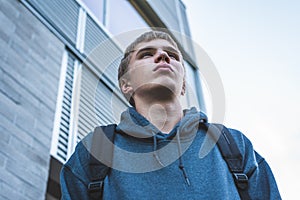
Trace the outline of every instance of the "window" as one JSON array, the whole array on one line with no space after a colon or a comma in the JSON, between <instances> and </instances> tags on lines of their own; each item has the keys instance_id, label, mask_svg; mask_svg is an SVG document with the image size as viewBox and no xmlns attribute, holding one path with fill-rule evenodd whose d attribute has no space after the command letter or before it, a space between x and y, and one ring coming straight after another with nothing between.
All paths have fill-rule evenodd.
<instances>
[{"instance_id":1,"label":"window","mask_svg":"<svg viewBox=\"0 0 300 200\"><path fill-rule=\"evenodd\" d=\"M51 154L61 162L65 162L69 155L73 146L72 136L74 127L74 117L75 107L74 94L76 94L76 77L78 72L79 66L77 61L74 55L67 51L66 50L63 56L61 71L57 101L56 111L54 125L52 143L51 150Z\"/></svg>"},{"instance_id":2,"label":"window","mask_svg":"<svg viewBox=\"0 0 300 200\"><path fill-rule=\"evenodd\" d=\"M141 28L145 28L150 27L138 13L128 0L78 0L84 4L87 9L89 14L92 15L114 35L117 35L124 32L133 30Z\"/></svg>"}]
</instances>

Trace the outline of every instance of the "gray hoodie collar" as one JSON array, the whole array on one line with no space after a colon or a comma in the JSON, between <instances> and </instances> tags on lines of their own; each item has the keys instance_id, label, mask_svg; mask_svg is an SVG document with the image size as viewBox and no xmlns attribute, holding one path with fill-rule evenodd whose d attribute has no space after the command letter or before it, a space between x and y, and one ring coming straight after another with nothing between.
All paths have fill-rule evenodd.
<instances>
[{"instance_id":1,"label":"gray hoodie collar","mask_svg":"<svg viewBox=\"0 0 300 200\"><path fill-rule=\"evenodd\" d=\"M207 118L205 114L201 112L198 112L194 106L193 108L184 110L184 117L180 120L169 134L164 134L159 130L151 123L147 119L137 112L135 108L130 107L121 114L121 120L116 130L122 131L122 132L137 138L150 138L154 135L157 135L157 139L170 139L175 136L178 128L179 128L179 133L181 138L193 136L197 132L198 128L199 122L207 122Z\"/></svg>"}]
</instances>

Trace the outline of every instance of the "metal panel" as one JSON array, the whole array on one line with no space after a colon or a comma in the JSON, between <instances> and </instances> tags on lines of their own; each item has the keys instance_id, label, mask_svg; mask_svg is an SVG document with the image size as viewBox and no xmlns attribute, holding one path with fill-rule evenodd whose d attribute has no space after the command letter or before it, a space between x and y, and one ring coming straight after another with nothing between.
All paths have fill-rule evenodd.
<instances>
[{"instance_id":1,"label":"metal panel","mask_svg":"<svg viewBox=\"0 0 300 200\"><path fill-rule=\"evenodd\" d=\"M200 83L197 83L196 80L195 76L197 72L195 68L191 66L188 62L185 61L184 63L186 70L186 95L188 102L188 106L191 107L196 107L198 110L200 107L200 99L198 99L197 92L198 89L202 94L202 89Z\"/></svg>"},{"instance_id":2,"label":"metal panel","mask_svg":"<svg viewBox=\"0 0 300 200\"><path fill-rule=\"evenodd\" d=\"M88 15L86 19L86 28L84 46L84 53L87 55L89 55L97 46L103 42L108 38L104 32L99 26L92 18L92 17Z\"/></svg>"},{"instance_id":3,"label":"metal panel","mask_svg":"<svg viewBox=\"0 0 300 200\"><path fill-rule=\"evenodd\" d=\"M63 35L64 35L69 39L71 43L76 44L77 29L79 10L80 6L79 5L76 1L72 0L27 0L28 3L32 6L53 26Z\"/></svg>"},{"instance_id":4,"label":"metal panel","mask_svg":"<svg viewBox=\"0 0 300 200\"><path fill-rule=\"evenodd\" d=\"M109 38L102 28L88 15L86 19L86 28L84 44L84 53L89 61L101 72L101 75L116 86L118 85L117 75L118 69L118 65L120 62L122 55L122 51L111 38Z\"/></svg>"},{"instance_id":5,"label":"metal panel","mask_svg":"<svg viewBox=\"0 0 300 200\"><path fill-rule=\"evenodd\" d=\"M78 127L77 142L81 140L84 136L94 129L96 126L109 124L111 123L115 123L119 120L116 120L113 112L112 111L112 106L117 108L121 108L125 109L126 105L119 99L114 99L113 104L115 105L112 105L112 90L109 89L95 74L90 71L87 67L83 66L82 71L80 98L79 106Z\"/></svg>"}]
</instances>

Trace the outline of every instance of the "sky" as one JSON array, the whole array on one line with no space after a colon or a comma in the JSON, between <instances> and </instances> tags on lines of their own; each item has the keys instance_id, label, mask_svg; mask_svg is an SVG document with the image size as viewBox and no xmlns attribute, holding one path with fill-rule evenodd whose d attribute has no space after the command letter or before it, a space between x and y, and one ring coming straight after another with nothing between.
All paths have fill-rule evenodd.
<instances>
[{"instance_id":1,"label":"sky","mask_svg":"<svg viewBox=\"0 0 300 200\"><path fill-rule=\"evenodd\" d=\"M300 135L300 37L300 1L294 0L257 0L245 1L229 0L225 1L207 0L182 0L185 6L193 40L197 45L201 46L213 62L221 78L225 93L226 105L225 119L224 124L229 127L240 130L251 140L254 147L268 162L276 179L282 198L291 200L299 198L299 184L300 176L298 172L300 168ZM202 62L198 60L200 71Z\"/></svg>"}]
</instances>

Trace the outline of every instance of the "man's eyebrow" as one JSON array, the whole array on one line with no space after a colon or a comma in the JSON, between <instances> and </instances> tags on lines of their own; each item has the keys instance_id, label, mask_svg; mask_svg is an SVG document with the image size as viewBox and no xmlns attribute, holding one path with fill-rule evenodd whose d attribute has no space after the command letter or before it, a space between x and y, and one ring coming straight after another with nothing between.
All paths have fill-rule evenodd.
<instances>
[{"instance_id":1,"label":"man's eyebrow","mask_svg":"<svg viewBox=\"0 0 300 200\"><path fill-rule=\"evenodd\" d=\"M140 49L134 50L137 51L136 55L137 55L142 52L144 51L156 49L157 48L150 46L145 47Z\"/></svg>"},{"instance_id":2,"label":"man's eyebrow","mask_svg":"<svg viewBox=\"0 0 300 200\"><path fill-rule=\"evenodd\" d=\"M147 46L145 47L140 49L134 50L138 52L136 54L138 55L139 53L144 51L157 49L158 47L152 46ZM180 52L176 49L170 46L162 46L164 47L159 47L159 48L163 48L162 49L167 51L176 53L180 54Z\"/></svg>"}]
</instances>

